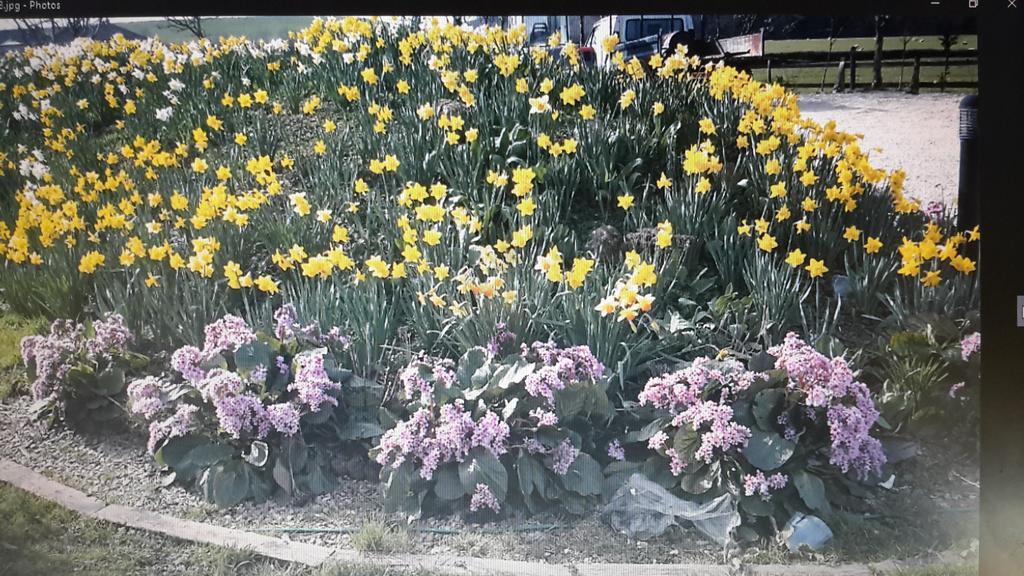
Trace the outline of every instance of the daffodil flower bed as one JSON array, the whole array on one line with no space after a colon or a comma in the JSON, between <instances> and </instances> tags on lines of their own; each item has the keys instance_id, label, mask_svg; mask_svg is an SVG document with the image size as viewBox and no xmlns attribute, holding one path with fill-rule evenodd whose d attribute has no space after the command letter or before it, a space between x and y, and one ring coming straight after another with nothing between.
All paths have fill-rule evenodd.
<instances>
[{"instance_id":1,"label":"daffodil flower bed","mask_svg":"<svg viewBox=\"0 0 1024 576\"><path fill-rule=\"evenodd\" d=\"M616 54L612 72L582 67L577 46L566 43L557 62L546 49L525 46L526 31L331 17L277 41L253 43L241 38L167 45L155 40L77 41L5 54L0 69L0 190L0 290L15 311L74 318L88 311L120 314L141 350L170 353L179 397L172 401L152 378L131 386L132 407L155 426L154 450L173 469L168 447L186 437L211 439L230 448L217 473L260 489L226 492L188 465L181 480L202 479L214 499L228 504L288 484L273 474L279 454L316 453L303 422L319 419L346 396L343 383L310 397L274 363L265 369L284 389L254 376L249 356L279 355L292 373L327 356L278 335L200 349L209 326L266 327L281 306L320 334L346 334L350 346L330 354L332 363L388 390L365 414L384 429L376 449L391 507L421 511L458 501L474 511L506 511L511 500L533 511L551 503L578 512L597 502L593 469L620 476L633 465L639 430L685 438L641 455L645 471L679 488L728 485L746 503L796 488L806 508L822 510L802 464L785 473L738 456L766 434L788 434L787 424L764 421L756 431L728 388L759 398L818 436L800 459L866 477L878 472L879 457L870 442L874 391L933 402L950 395L906 394L909 371L886 363L874 335L899 330L928 315L949 318L949 342L977 332L977 229L958 233L947 215L924 212L904 188L904 172L875 169L857 137L801 117L795 95L726 66L703 64L684 50L645 63ZM828 354L863 363L863 383L852 375L846 393L787 385L753 360L795 344L790 332ZM676 420L695 406L646 399L666 375L705 356L727 363L700 401L710 413ZM499 327L529 342L592 358L585 399L561 405L576 379L552 374L540 345L511 353L487 348ZM853 402L862 421L854 436L868 455L838 462L822 421ZM690 452L708 425L720 436L699 458ZM530 386L525 365L550 380L551 398ZM753 502L751 527L783 509ZM571 452L583 481L560 475ZM193 412L203 413L200 435L184 434ZM653 409L667 411L674 423L650 427ZM502 370L528 378L490 387ZM794 411L798 407L818 414L815 427ZM461 429L457 443L436 445Z\"/></svg>"}]
</instances>

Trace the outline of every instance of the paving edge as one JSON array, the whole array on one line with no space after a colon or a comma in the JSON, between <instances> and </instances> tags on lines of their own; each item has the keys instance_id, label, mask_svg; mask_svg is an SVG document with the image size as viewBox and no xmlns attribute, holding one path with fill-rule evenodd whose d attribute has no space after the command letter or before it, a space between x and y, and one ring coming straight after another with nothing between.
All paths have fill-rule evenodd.
<instances>
[{"instance_id":1,"label":"paving edge","mask_svg":"<svg viewBox=\"0 0 1024 576\"><path fill-rule=\"evenodd\" d=\"M490 575L539 576L615 576L619 575L662 576L866 576L897 571L903 568L924 565L919 562L887 561L869 564L823 565L796 564L786 565L747 565L743 566L686 564L620 564L606 563L558 564L499 559L434 555L365 555L353 550L331 548L182 519L146 510L107 503L60 483L16 462L0 458L0 480L87 517L114 523L135 529L158 533L188 541L246 550L262 556L315 567L331 563L356 563L391 567L432 569L446 573L480 576Z\"/></svg>"}]
</instances>

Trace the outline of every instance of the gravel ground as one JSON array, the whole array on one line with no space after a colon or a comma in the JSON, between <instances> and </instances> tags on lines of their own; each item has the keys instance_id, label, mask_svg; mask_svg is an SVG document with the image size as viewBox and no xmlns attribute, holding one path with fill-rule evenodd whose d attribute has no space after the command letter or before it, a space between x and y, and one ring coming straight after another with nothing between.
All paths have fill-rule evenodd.
<instances>
[{"instance_id":1,"label":"gravel ground","mask_svg":"<svg viewBox=\"0 0 1024 576\"><path fill-rule=\"evenodd\" d=\"M368 520L383 520L390 524L402 523L399 516L385 517L378 482L341 480L339 489L299 507L273 501L262 504L245 503L228 510L220 509L180 486L162 487L160 474L145 448L145 437L140 434L122 433L92 437L65 430L49 430L27 418L29 399L23 396L0 406L0 455L107 502L137 507L178 517L246 530L290 527L359 528ZM421 520L415 525L421 528L454 529L463 532L458 534L410 533L408 553L435 554L455 554L523 560L561 562L685 562L721 560L714 547L693 530L673 529L650 543L627 541L592 515L580 519L536 515L527 523L564 526L571 523L573 528L539 532L479 533L478 528L457 516ZM350 534L292 534L281 537L352 549ZM497 532L522 525L516 519L509 519L485 525L485 530Z\"/></svg>"},{"instance_id":2,"label":"gravel ground","mask_svg":"<svg viewBox=\"0 0 1024 576\"><path fill-rule=\"evenodd\" d=\"M62 430L49 430L27 419L29 398L21 397L0 406L0 456L19 463L109 503L133 506L178 517L251 531L288 527L358 529L369 520L382 520L391 525L401 525L401 517L383 515L379 483L341 479L339 489L298 507L272 501L260 505L245 503L229 510L220 509L180 486L162 487L160 473L145 449L145 438L139 433L105 434L99 438ZM572 528L527 532L513 530L523 521L511 518L481 526L469 524L457 515L421 520L414 525L419 528L456 529L459 534L438 534L418 531L398 540L404 552L419 554L448 554L561 563L611 562L616 563L721 563L724 559L720 551L692 529L673 528L649 543L630 540L614 532L593 513L582 518L541 515L526 520L527 524L568 525ZM892 493L882 507L896 506L892 514L933 517L935 507L977 509L977 464L948 470L948 462L941 462L920 475L913 484ZM876 537L866 540L853 539L853 548L816 555L790 556L777 545L749 548L740 561L754 563L789 561L846 562L878 557ZM899 539L909 546L881 553L885 556L911 557L956 545L957 536L935 526L938 532L917 528L913 537L905 526ZM292 534L281 537L349 549L353 548L350 534L328 533ZM940 485L928 480L950 474ZM912 495L924 505L906 505ZM955 476L957 469L971 477ZM961 523L963 518L943 518Z\"/></svg>"},{"instance_id":3,"label":"gravel ground","mask_svg":"<svg viewBox=\"0 0 1024 576\"><path fill-rule=\"evenodd\" d=\"M931 201L939 201L955 208L959 176L959 105L963 94L928 94L910 95L897 92L864 92L848 94L812 94L799 96L799 104L802 115L823 124L829 120L835 120L839 130L863 135L862 147L870 153L874 165L890 170L902 167L907 173L906 195L916 197L926 204Z\"/></svg>"}]
</instances>

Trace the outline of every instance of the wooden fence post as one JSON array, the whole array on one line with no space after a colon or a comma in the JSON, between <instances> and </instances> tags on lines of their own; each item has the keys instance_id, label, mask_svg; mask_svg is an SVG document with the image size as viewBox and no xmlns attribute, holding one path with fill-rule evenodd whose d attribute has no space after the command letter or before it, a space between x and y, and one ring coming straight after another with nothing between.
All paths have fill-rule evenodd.
<instances>
[{"instance_id":1,"label":"wooden fence post","mask_svg":"<svg viewBox=\"0 0 1024 576\"><path fill-rule=\"evenodd\" d=\"M844 90L846 79L845 81L846 71L846 61L841 59L838 65L837 79L832 92L843 92Z\"/></svg>"},{"instance_id":2,"label":"wooden fence post","mask_svg":"<svg viewBox=\"0 0 1024 576\"><path fill-rule=\"evenodd\" d=\"M849 53L850 80L849 89L852 93L856 88L856 58L855 54L856 50L856 47L851 47Z\"/></svg>"},{"instance_id":3,"label":"wooden fence post","mask_svg":"<svg viewBox=\"0 0 1024 576\"><path fill-rule=\"evenodd\" d=\"M915 56L914 61L914 65L910 82L908 93L913 94L919 94L920 68L921 61L920 56Z\"/></svg>"},{"instance_id":4,"label":"wooden fence post","mask_svg":"<svg viewBox=\"0 0 1024 576\"><path fill-rule=\"evenodd\" d=\"M772 63L770 58L766 60L767 74L767 83L770 84L772 83Z\"/></svg>"}]
</instances>

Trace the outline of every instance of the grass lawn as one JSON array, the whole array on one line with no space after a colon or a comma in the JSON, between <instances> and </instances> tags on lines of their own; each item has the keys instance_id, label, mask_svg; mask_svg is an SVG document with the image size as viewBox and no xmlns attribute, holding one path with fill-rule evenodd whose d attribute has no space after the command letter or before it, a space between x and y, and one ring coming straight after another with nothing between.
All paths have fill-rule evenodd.
<instances>
[{"instance_id":1,"label":"grass lawn","mask_svg":"<svg viewBox=\"0 0 1024 576\"><path fill-rule=\"evenodd\" d=\"M963 566L935 567L917 568L883 573L883 576L975 576L979 573L977 566L971 566L965 565Z\"/></svg>"},{"instance_id":2,"label":"grass lawn","mask_svg":"<svg viewBox=\"0 0 1024 576\"><path fill-rule=\"evenodd\" d=\"M269 40L280 37L287 38L288 30L297 30L307 27L313 18L309 16L277 16L275 17L248 17L212 18L203 20L204 34L212 40L225 36L244 36L252 40ZM172 28L164 21L153 21L151 22L139 22L119 23L121 27L144 36L157 36L165 42L174 42L192 40L196 38L189 32Z\"/></svg>"},{"instance_id":3,"label":"grass lawn","mask_svg":"<svg viewBox=\"0 0 1024 576\"><path fill-rule=\"evenodd\" d=\"M400 572L395 569L365 565L338 565L315 569L263 558L248 552L191 543L122 527L78 515L5 483L0 483L0 569L0 576L48 576L74 573L87 576L181 575L198 576L377 576L405 574L412 576L442 576L439 572Z\"/></svg>"},{"instance_id":4,"label":"grass lawn","mask_svg":"<svg viewBox=\"0 0 1024 576\"><path fill-rule=\"evenodd\" d=\"M825 91L831 91L836 79L838 63L838 58L836 63L825 68L782 68L773 67L772 80L783 85L811 83L817 84L821 82L823 69L825 70ZM921 67L920 86L922 91L931 91L938 90L940 77L943 69L939 67ZM953 82L976 82L978 77L977 66L951 66L948 81ZM858 62L857 73L857 90L865 89L871 84L872 72L869 54L863 62ZM883 82L898 82L901 72L899 65L883 65ZM902 71L904 88L909 84L912 74L912 66L905 66ZM756 80L767 81L767 69L754 69L753 76ZM973 89L956 88L946 90L950 92L965 91L975 92ZM803 88L804 91L813 89ZM847 71L847 81L849 76Z\"/></svg>"},{"instance_id":5,"label":"grass lawn","mask_svg":"<svg viewBox=\"0 0 1024 576\"><path fill-rule=\"evenodd\" d=\"M0 402L16 393L25 383L25 373L20 364L20 341L25 336L36 334L45 329L46 322L39 319L28 319L12 313L0 312Z\"/></svg>"},{"instance_id":6,"label":"grass lawn","mask_svg":"<svg viewBox=\"0 0 1024 576\"><path fill-rule=\"evenodd\" d=\"M778 54L790 52L809 51L826 51L828 47L828 39L817 39L765 40L765 54ZM853 38L838 38L833 46L833 52L846 53L853 46L858 46L861 51L870 51L874 49L874 37L855 37ZM938 36L914 36L908 45L908 52L915 50L937 50L942 48ZM954 55L958 50L977 49L977 35L966 35L960 37L952 49ZM885 37L883 47L887 50L897 50L902 48L902 38L896 35Z\"/></svg>"}]
</instances>

